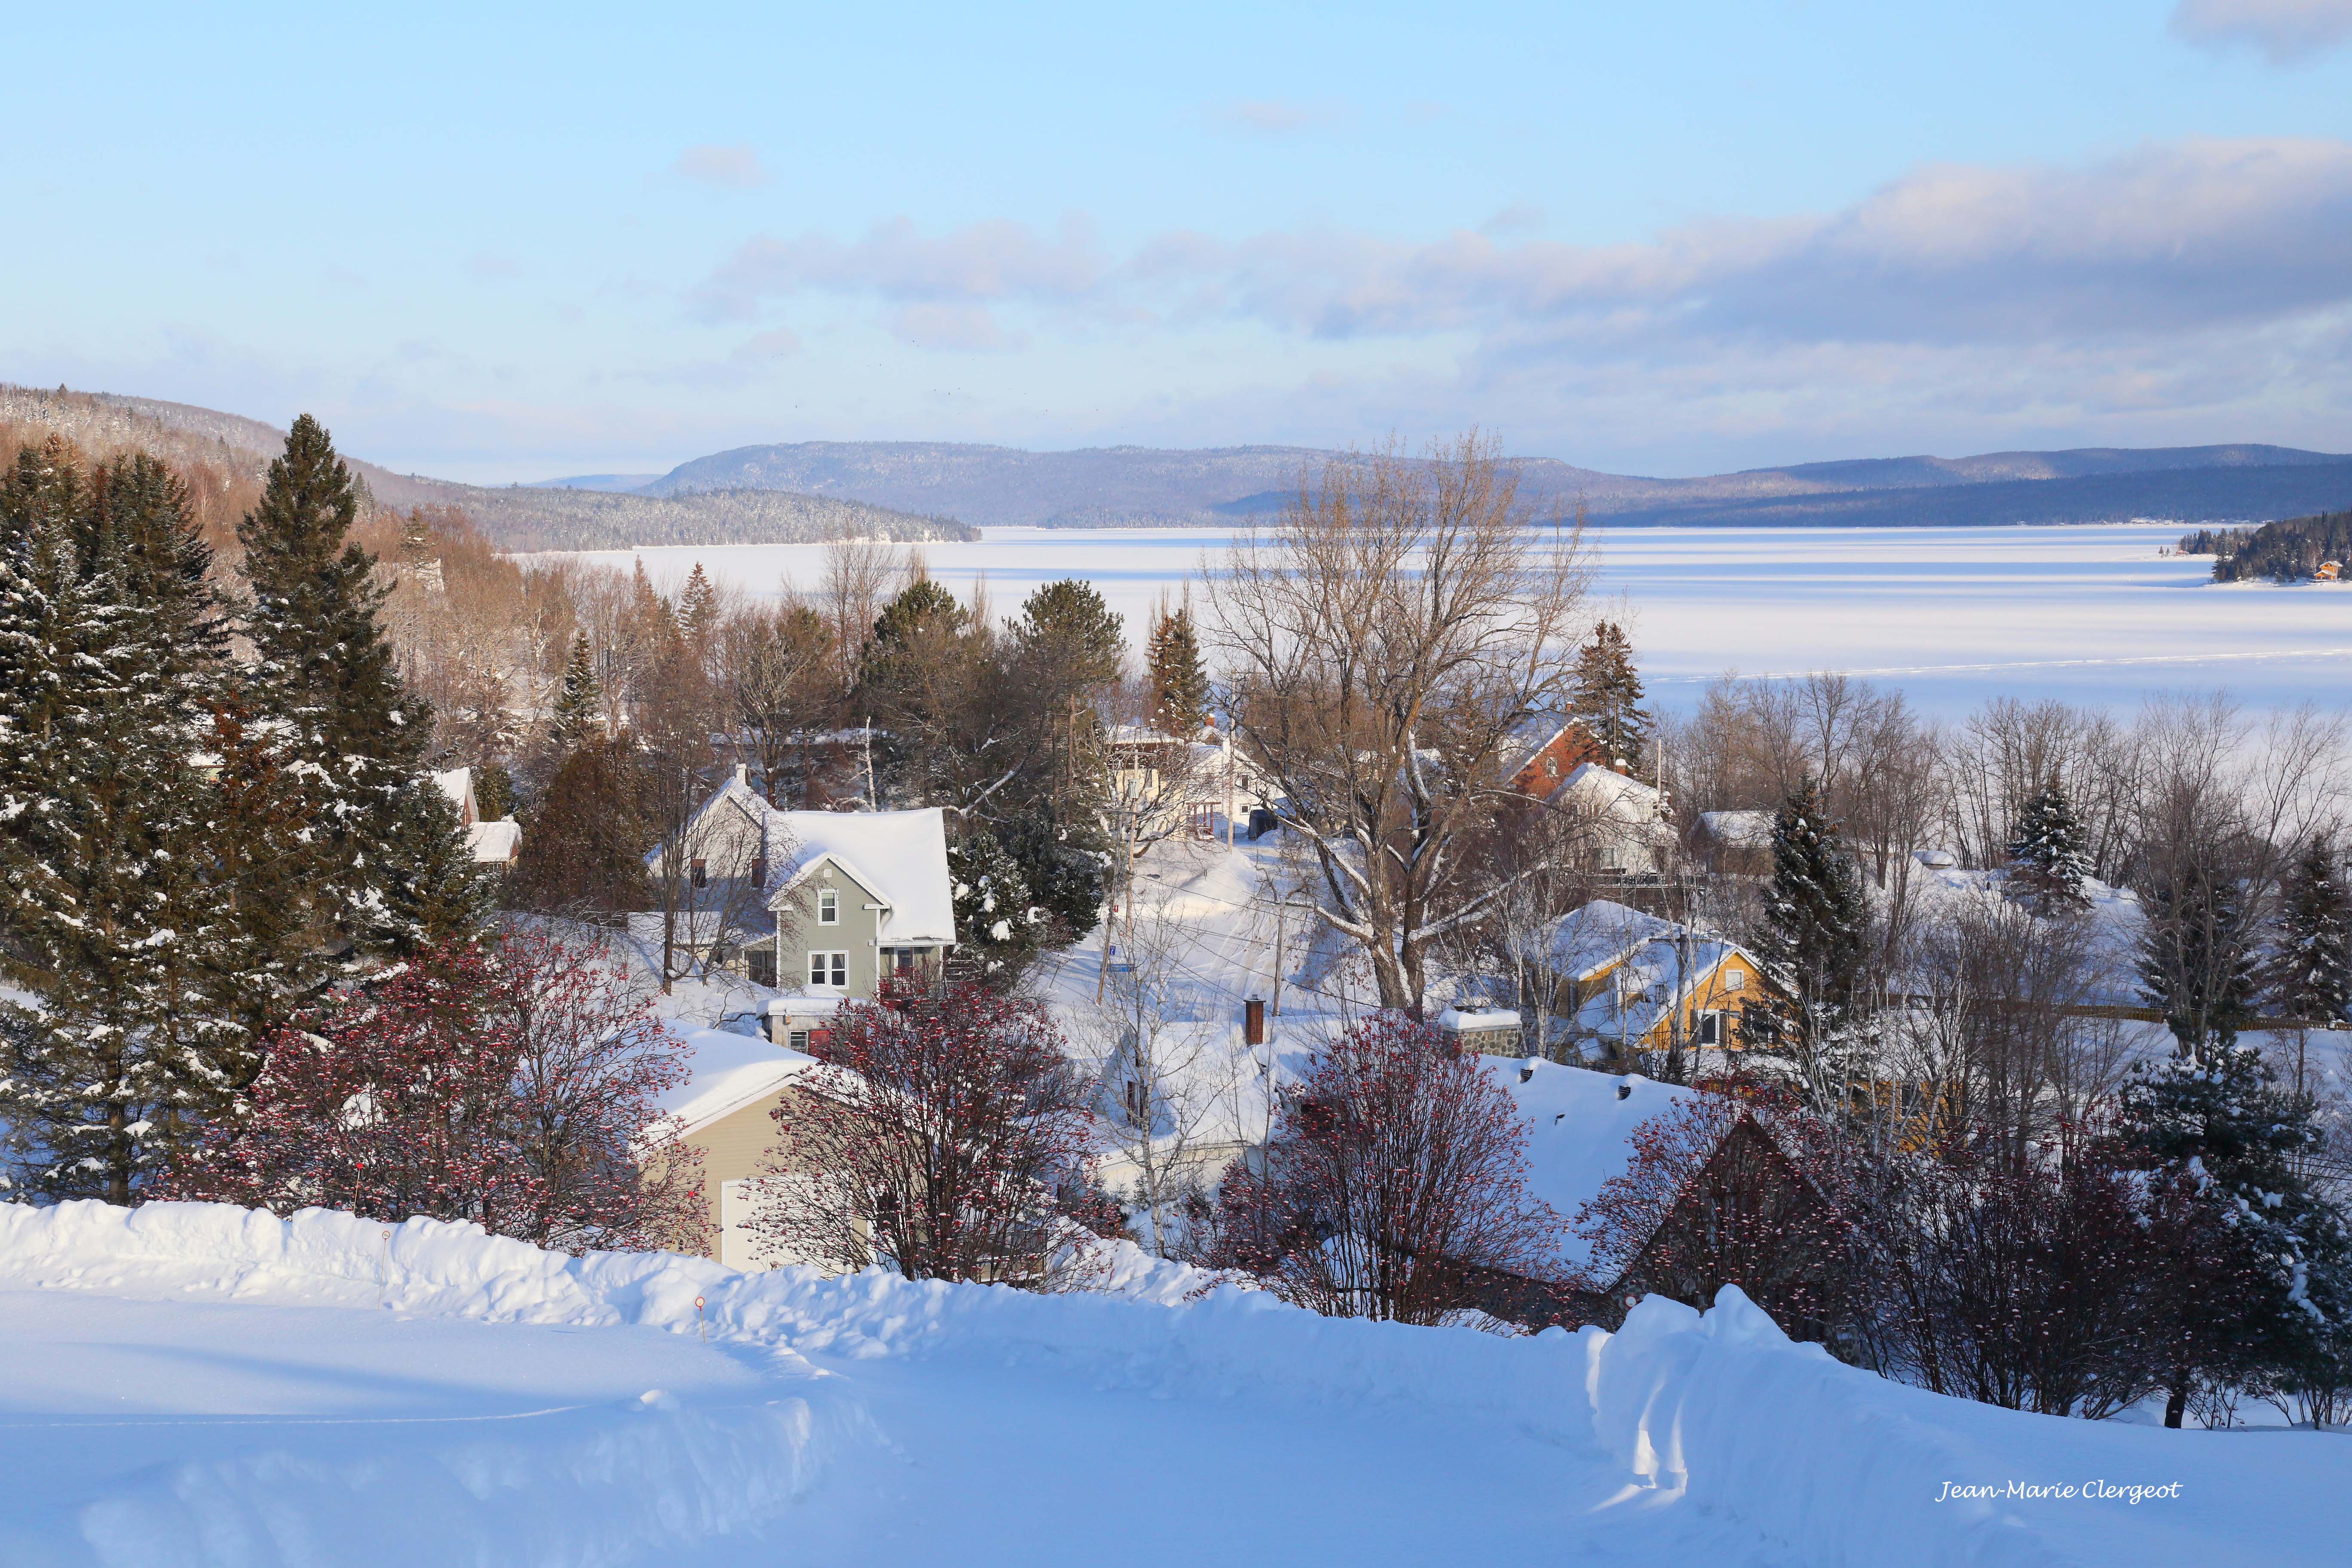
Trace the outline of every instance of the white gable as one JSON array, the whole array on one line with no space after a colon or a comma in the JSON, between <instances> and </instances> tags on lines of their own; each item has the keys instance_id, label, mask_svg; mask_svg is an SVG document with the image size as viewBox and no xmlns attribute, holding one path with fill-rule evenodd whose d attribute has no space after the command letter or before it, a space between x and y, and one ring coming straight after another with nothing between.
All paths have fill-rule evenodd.
<instances>
[{"instance_id":1,"label":"white gable","mask_svg":"<svg viewBox=\"0 0 2352 1568\"><path fill-rule=\"evenodd\" d=\"M829 860L889 906L879 932L885 943L948 943L956 941L951 882L947 861L943 810L929 808L906 811L844 813L800 811L772 813L772 837L782 863L771 868L770 883L779 897Z\"/></svg>"}]
</instances>

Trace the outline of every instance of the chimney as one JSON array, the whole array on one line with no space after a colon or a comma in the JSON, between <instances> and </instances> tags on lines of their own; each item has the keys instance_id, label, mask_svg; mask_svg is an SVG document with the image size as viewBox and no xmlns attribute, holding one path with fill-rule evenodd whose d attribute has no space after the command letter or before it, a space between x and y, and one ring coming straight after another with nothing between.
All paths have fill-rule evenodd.
<instances>
[{"instance_id":1,"label":"chimney","mask_svg":"<svg viewBox=\"0 0 2352 1568\"><path fill-rule=\"evenodd\" d=\"M1263 998L1252 997L1245 1000L1244 1026L1244 1043L1253 1047L1262 1046L1265 1039L1265 1004Z\"/></svg>"}]
</instances>

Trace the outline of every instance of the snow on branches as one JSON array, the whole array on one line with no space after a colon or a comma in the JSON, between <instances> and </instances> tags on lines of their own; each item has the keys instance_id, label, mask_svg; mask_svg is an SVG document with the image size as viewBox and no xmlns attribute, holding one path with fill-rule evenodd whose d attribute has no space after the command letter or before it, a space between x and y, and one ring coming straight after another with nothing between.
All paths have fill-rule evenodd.
<instances>
[{"instance_id":1,"label":"snow on branches","mask_svg":"<svg viewBox=\"0 0 2352 1568\"><path fill-rule=\"evenodd\" d=\"M1277 1124L1262 1163L1237 1161L1223 1175L1208 1262L1258 1276L1281 1299L1328 1314L1436 1325L1488 1309L1507 1281L1542 1281L1553 1274L1563 1222L1527 1190L1527 1132L1510 1097L1475 1055L1457 1051L1428 1026L1402 1014L1383 1012L1360 1022L1313 1059L1303 1080L1283 1094Z\"/></svg>"},{"instance_id":2,"label":"snow on branches","mask_svg":"<svg viewBox=\"0 0 2352 1568\"><path fill-rule=\"evenodd\" d=\"M683 1046L659 1024L626 976L595 948L527 931L491 944L457 943L431 950L276 1035L241 1115L220 1125L171 1173L170 1194L289 1211L316 1205L395 1222L414 1215L473 1220L493 1233L570 1250L698 1245L702 1222L698 1172L688 1150L665 1143L656 1097L684 1079Z\"/></svg>"}]
</instances>

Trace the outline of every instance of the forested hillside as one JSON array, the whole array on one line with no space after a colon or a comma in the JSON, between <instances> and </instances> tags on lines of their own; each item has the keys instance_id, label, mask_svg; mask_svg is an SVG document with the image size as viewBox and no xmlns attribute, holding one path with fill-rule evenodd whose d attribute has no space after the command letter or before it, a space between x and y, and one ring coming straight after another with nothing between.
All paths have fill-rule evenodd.
<instances>
[{"instance_id":1,"label":"forested hillside","mask_svg":"<svg viewBox=\"0 0 2352 1568\"><path fill-rule=\"evenodd\" d=\"M346 459L373 504L403 510L420 507L461 509L497 548L517 552L623 548L636 545L793 542L856 536L903 542L977 537L973 531L952 518L920 516L852 499L805 495L773 489L709 492L669 498L561 489L479 487L393 472L373 463ZM229 527L257 491L259 476L285 437L267 425L231 414L159 400L0 384L0 437L15 447L59 433L93 458L142 448L170 461L190 485L194 510L208 539L225 544Z\"/></svg>"}]
</instances>

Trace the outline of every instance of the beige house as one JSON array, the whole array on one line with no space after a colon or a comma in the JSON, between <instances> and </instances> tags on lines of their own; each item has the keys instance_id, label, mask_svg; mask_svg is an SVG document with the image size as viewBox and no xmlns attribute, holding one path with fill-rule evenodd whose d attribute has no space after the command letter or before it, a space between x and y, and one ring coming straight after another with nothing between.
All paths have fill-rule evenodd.
<instances>
[{"instance_id":1,"label":"beige house","mask_svg":"<svg viewBox=\"0 0 2352 1568\"><path fill-rule=\"evenodd\" d=\"M688 1080L664 1098L665 1131L699 1155L708 1221L707 1255L730 1267L751 1271L801 1261L759 1236L751 1223L755 1204L754 1184L769 1171L774 1152L789 1147L789 1113L780 1121L777 1111L809 1092L829 1069L803 1053L782 1050L763 1039L716 1030L697 1030L687 1037L693 1056Z\"/></svg>"}]
</instances>

